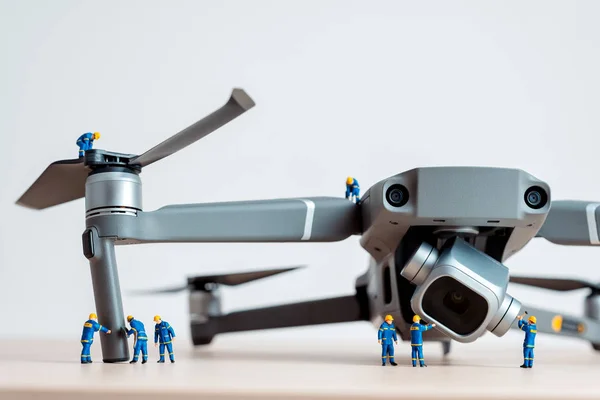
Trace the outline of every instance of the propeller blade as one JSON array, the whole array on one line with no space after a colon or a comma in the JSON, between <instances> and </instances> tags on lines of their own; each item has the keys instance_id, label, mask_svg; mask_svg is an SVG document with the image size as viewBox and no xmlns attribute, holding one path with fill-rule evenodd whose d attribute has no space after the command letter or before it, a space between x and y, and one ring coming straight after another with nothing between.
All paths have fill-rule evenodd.
<instances>
[{"instance_id":1,"label":"propeller blade","mask_svg":"<svg viewBox=\"0 0 600 400\"><path fill-rule=\"evenodd\" d=\"M229 286L235 286L261 279L278 274L304 267L305 266L296 266L292 267L248 272L240 273L236 273L217 275L198 276L189 278L188 281L189 285L200 286L209 283L214 283Z\"/></svg>"},{"instance_id":2,"label":"propeller blade","mask_svg":"<svg viewBox=\"0 0 600 400\"><path fill-rule=\"evenodd\" d=\"M166 157L190 145L221 127L255 106L254 102L244 90L236 88L233 91L227 103L216 111L166 140L139 156L130 161L130 165L139 165L143 167L149 165Z\"/></svg>"},{"instance_id":3,"label":"propeller blade","mask_svg":"<svg viewBox=\"0 0 600 400\"><path fill-rule=\"evenodd\" d=\"M21 206L39 210L65 203L81 198L85 197L85 184L89 171L85 166L82 158L80 159L74 159L57 161L49 165L46 169L21 197L17 200L16 204Z\"/></svg>"},{"instance_id":4,"label":"propeller blade","mask_svg":"<svg viewBox=\"0 0 600 400\"><path fill-rule=\"evenodd\" d=\"M591 282L577 279L549 278L517 276L516 276L511 276L509 280L514 283L558 291L569 291L588 288L594 290L600 290L600 286Z\"/></svg>"},{"instance_id":5,"label":"propeller blade","mask_svg":"<svg viewBox=\"0 0 600 400\"><path fill-rule=\"evenodd\" d=\"M261 279L278 274L304 267L305 266L294 266L294 267L266 270L238 273L215 275L198 276L188 278L188 284L184 286L173 287L169 288L159 289L140 290L131 292L130 293L134 295L163 294L170 293L177 293L189 289L195 289L193 288L203 289L205 285L210 283L230 286L234 286Z\"/></svg>"},{"instance_id":6,"label":"propeller blade","mask_svg":"<svg viewBox=\"0 0 600 400\"><path fill-rule=\"evenodd\" d=\"M189 288L189 284L184 286L179 286L160 289L153 289L141 290L129 291L130 294L135 295L144 295L157 294L176 293L184 291Z\"/></svg>"}]
</instances>

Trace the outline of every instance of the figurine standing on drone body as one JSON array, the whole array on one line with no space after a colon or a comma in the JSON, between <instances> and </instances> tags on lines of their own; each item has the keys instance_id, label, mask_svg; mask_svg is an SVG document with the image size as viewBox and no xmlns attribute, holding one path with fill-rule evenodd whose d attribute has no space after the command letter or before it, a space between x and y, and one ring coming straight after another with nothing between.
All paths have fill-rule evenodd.
<instances>
[{"instance_id":1,"label":"figurine standing on drone body","mask_svg":"<svg viewBox=\"0 0 600 400\"><path fill-rule=\"evenodd\" d=\"M535 316L530 316L527 322L523 321L523 316L518 316L518 325L519 329L525 332L525 336L523 344L524 363L519 367L524 368L532 368L534 357L535 338L537 333L536 318Z\"/></svg>"},{"instance_id":2,"label":"figurine standing on drone body","mask_svg":"<svg viewBox=\"0 0 600 400\"><path fill-rule=\"evenodd\" d=\"M97 316L95 313L91 313L88 320L84 324L81 341L83 347L81 355L81 363L84 364L88 363L92 363L90 351L91 346L93 343L94 333L100 331L110 335L111 331L97 322Z\"/></svg>"},{"instance_id":3,"label":"figurine standing on drone body","mask_svg":"<svg viewBox=\"0 0 600 400\"><path fill-rule=\"evenodd\" d=\"M154 337L155 348L160 340L160 347L159 349L160 355L158 363L164 363L165 359L164 355L165 347L169 353L169 356L171 363L175 363L173 351L172 343L175 339L175 334L173 329L168 322L162 320L160 316L156 315L154 318L154 322L156 323L155 330L155 339Z\"/></svg>"},{"instance_id":4,"label":"figurine standing on drone body","mask_svg":"<svg viewBox=\"0 0 600 400\"><path fill-rule=\"evenodd\" d=\"M100 137L100 132L95 132L93 133L89 132L83 134L77 139L76 143L79 147L79 157L83 157L86 150L92 150L94 140L98 140Z\"/></svg>"},{"instance_id":5,"label":"figurine standing on drone body","mask_svg":"<svg viewBox=\"0 0 600 400\"><path fill-rule=\"evenodd\" d=\"M417 358L421 367L427 367L424 361L423 353L422 346L423 348L422 332L429 330L437 325L433 324L429 325L422 325L420 322L421 318L417 314L413 318L413 323L410 328L411 334L412 360L413 367L416 367Z\"/></svg>"},{"instance_id":6,"label":"figurine standing on drone body","mask_svg":"<svg viewBox=\"0 0 600 400\"><path fill-rule=\"evenodd\" d=\"M126 332L128 337L132 334L134 334L134 351L133 358L129 363L136 363L138 360L140 351L142 354L142 364L146 363L148 358L147 345L148 340L144 325L141 321L136 320L133 316L127 316L127 320L131 327L132 328Z\"/></svg>"},{"instance_id":7,"label":"figurine standing on drone body","mask_svg":"<svg viewBox=\"0 0 600 400\"><path fill-rule=\"evenodd\" d=\"M357 204L360 200L360 188L359 184L357 180L351 177L348 177L346 183L346 191L345 198L347 199L354 200Z\"/></svg>"},{"instance_id":8,"label":"figurine standing on drone body","mask_svg":"<svg viewBox=\"0 0 600 400\"><path fill-rule=\"evenodd\" d=\"M385 320L381 325L378 332L378 341L382 346L382 366L386 366L386 359L389 359L390 364L393 366L397 365L394 360L394 344L392 343L392 339L397 345L397 338L396 329L393 323L393 317L390 315L386 315Z\"/></svg>"}]
</instances>

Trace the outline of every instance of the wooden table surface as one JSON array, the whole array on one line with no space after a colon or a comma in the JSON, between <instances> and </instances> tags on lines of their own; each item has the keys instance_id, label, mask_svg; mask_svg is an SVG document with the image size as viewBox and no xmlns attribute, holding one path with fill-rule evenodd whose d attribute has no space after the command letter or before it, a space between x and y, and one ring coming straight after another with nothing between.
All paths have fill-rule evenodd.
<instances>
[{"instance_id":1,"label":"wooden table surface","mask_svg":"<svg viewBox=\"0 0 600 400\"><path fill-rule=\"evenodd\" d=\"M564 340L537 344L534 369L521 369L522 357L521 338L514 336L509 340L493 338L466 345L456 343L451 354L444 359L439 343L425 343L426 368L413 368L410 364L410 345L402 342L396 348L398 367L380 366L380 347L375 340L350 340L326 338L322 341L249 339L242 336L230 336L221 338L208 347L195 349L183 338L175 343L176 364L157 364L157 348L149 347L150 359L146 365L106 364L101 362L99 340L92 347L93 364L81 365L79 361L80 344L75 340L69 342L37 341L0 341L0 399L148 399L369 399L521 399L600 399L600 353L594 352L587 343Z\"/></svg>"}]
</instances>

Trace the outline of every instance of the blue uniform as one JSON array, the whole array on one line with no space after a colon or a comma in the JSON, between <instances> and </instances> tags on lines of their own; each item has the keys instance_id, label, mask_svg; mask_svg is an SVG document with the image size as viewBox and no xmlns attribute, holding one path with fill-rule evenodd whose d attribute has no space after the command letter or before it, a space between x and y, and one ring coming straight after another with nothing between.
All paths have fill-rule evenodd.
<instances>
[{"instance_id":1,"label":"blue uniform","mask_svg":"<svg viewBox=\"0 0 600 400\"><path fill-rule=\"evenodd\" d=\"M383 322L380 327L378 333L378 340L381 341L382 347L382 365L385 365L387 359L389 359L390 363L394 363L394 348L392 340L397 341L396 329L394 325Z\"/></svg>"},{"instance_id":2,"label":"blue uniform","mask_svg":"<svg viewBox=\"0 0 600 400\"><path fill-rule=\"evenodd\" d=\"M83 330L81 338L81 342L83 347L81 355L81 362L84 363L92 362L91 358L90 349L93 342L94 337L94 333L100 331L106 333L108 332L108 329L97 322L93 320L89 320L84 323Z\"/></svg>"},{"instance_id":3,"label":"blue uniform","mask_svg":"<svg viewBox=\"0 0 600 400\"><path fill-rule=\"evenodd\" d=\"M519 319L518 324L519 329L525 332L525 336L523 344L524 363L522 364L526 367L531 368L533 364L534 356L535 338L537 333L537 329L536 324L529 323Z\"/></svg>"},{"instance_id":4,"label":"blue uniform","mask_svg":"<svg viewBox=\"0 0 600 400\"><path fill-rule=\"evenodd\" d=\"M359 195L360 193L360 187L358 181L355 179L352 180L354 181L350 184L346 183L346 193L345 197L347 198L354 197L357 202L360 201Z\"/></svg>"},{"instance_id":5,"label":"blue uniform","mask_svg":"<svg viewBox=\"0 0 600 400\"><path fill-rule=\"evenodd\" d=\"M412 360L412 365L416 366L417 359L422 367L424 366L423 349L422 351L423 343L422 336L422 332L432 329L431 325L423 325L418 322L412 324L410 329L411 333Z\"/></svg>"},{"instance_id":6,"label":"blue uniform","mask_svg":"<svg viewBox=\"0 0 600 400\"><path fill-rule=\"evenodd\" d=\"M127 331L127 336L134 334L134 344L133 357L132 361L137 362L139 356L140 350L142 353L143 361L146 361L148 357L147 344L148 338L143 323L137 320L133 319L129 322L131 329Z\"/></svg>"},{"instance_id":7,"label":"blue uniform","mask_svg":"<svg viewBox=\"0 0 600 400\"><path fill-rule=\"evenodd\" d=\"M155 325L155 333L154 342L159 343L160 357L159 361L164 362L164 351L166 346L169 353L169 357L171 361L174 361L174 358L172 346L172 339L175 335L173 328L165 321L161 321L161 323Z\"/></svg>"},{"instance_id":8,"label":"blue uniform","mask_svg":"<svg viewBox=\"0 0 600 400\"><path fill-rule=\"evenodd\" d=\"M82 157L84 156L86 150L88 150L92 149L94 140L93 133L89 132L82 135L77 139L76 143L79 147L79 156Z\"/></svg>"}]
</instances>

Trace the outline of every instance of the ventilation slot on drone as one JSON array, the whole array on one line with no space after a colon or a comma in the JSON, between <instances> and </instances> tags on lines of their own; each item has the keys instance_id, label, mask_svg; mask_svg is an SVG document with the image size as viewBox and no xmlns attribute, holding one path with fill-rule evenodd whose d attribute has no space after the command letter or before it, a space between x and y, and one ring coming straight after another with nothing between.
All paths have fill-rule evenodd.
<instances>
[{"instance_id":1,"label":"ventilation slot on drone","mask_svg":"<svg viewBox=\"0 0 600 400\"><path fill-rule=\"evenodd\" d=\"M390 304L392 300L391 274L390 268L391 267L387 266L383 268L383 282L384 300L385 304Z\"/></svg>"}]
</instances>

